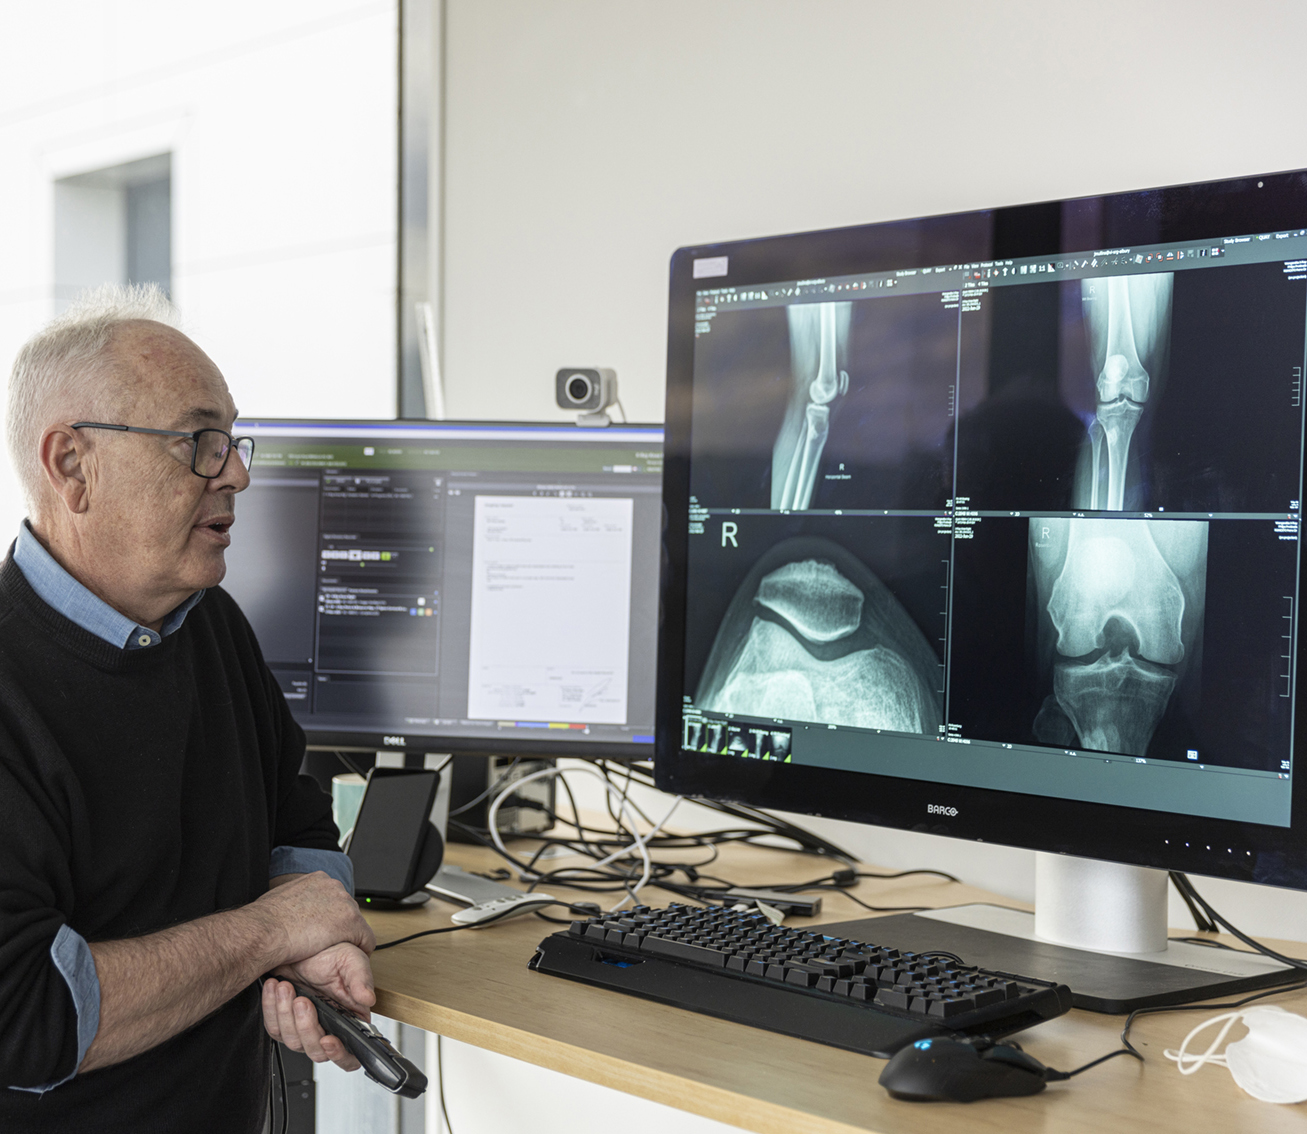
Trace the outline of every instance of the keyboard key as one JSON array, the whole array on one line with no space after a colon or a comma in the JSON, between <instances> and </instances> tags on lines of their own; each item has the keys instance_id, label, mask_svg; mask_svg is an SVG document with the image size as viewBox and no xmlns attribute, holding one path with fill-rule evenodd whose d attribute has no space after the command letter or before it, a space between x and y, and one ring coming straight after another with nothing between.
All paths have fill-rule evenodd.
<instances>
[{"instance_id":1,"label":"keyboard key","mask_svg":"<svg viewBox=\"0 0 1307 1134\"><path fill-rule=\"evenodd\" d=\"M958 1016L966 1012L975 1010L976 1006L974 1001L968 998L954 998L950 999L937 999L931 1002L929 1009L929 1016L946 1019Z\"/></svg>"},{"instance_id":2,"label":"keyboard key","mask_svg":"<svg viewBox=\"0 0 1307 1134\"><path fill-rule=\"evenodd\" d=\"M683 960L707 966L724 967L727 956L719 950L652 935L647 936L642 944L642 951L675 960Z\"/></svg>"}]
</instances>

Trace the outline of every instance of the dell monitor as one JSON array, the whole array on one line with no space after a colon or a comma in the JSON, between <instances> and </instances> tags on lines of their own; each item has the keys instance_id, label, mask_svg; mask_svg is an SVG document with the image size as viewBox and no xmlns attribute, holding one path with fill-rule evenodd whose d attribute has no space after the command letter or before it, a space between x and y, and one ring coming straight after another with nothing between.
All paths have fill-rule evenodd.
<instances>
[{"instance_id":1,"label":"dell monitor","mask_svg":"<svg viewBox=\"0 0 1307 1134\"><path fill-rule=\"evenodd\" d=\"M252 623L266 660L311 745L320 748L647 758L652 754L662 439L660 426L583 429L571 425L277 420L241 420L235 430L256 440L250 485L236 503L237 520L224 583Z\"/></svg>"},{"instance_id":2,"label":"dell monitor","mask_svg":"<svg viewBox=\"0 0 1307 1134\"><path fill-rule=\"evenodd\" d=\"M1113 1010L1282 980L1284 970L1242 957L1194 989L1183 974L1208 962L1165 949L1165 888L1168 869L1307 890L1307 779L1294 771L1304 723L1296 714L1300 652L1304 328L1307 323L1307 173L1297 172L686 248L672 257L664 498L668 518L655 773L663 790L1038 850L1037 919L994 909L919 918L918 944L955 949L972 963L1066 980L1082 1004ZM1088 974L1092 949L1136 956Z\"/></svg>"}]
</instances>

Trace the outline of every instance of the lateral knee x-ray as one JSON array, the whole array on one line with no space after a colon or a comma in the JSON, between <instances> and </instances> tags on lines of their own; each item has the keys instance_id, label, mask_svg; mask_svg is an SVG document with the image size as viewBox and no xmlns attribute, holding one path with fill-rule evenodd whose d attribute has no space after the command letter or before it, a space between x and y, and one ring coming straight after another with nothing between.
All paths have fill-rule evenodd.
<instances>
[{"instance_id":1,"label":"lateral knee x-ray","mask_svg":"<svg viewBox=\"0 0 1307 1134\"><path fill-rule=\"evenodd\" d=\"M816 538L795 538L778 544L759 560L739 588L722 621L697 689L696 704L705 711L919 733L936 733L942 720L938 659L902 605L861 561L832 541Z\"/></svg>"},{"instance_id":2,"label":"lateral knee x-ray","mask_svg":"<svg viewBox=\"0 0 1307 1134\"><path fill-rule=\"evenodd\" d=\"M801 510L809 507L816 480L820 459L828 438L831 417L836 401L848 392L849 378L844 368L847 356L852 303L795 304L787 308L792 364L792 391L772 455L771 508Z\"/></svg>"},{"instance_id":3,"label":"lateral knee x-ray","mask_svg":"<svg viewBox=\"0 0 1307 1134\"><path fill-rule=\"evenodd\" d=\"M1147 402L1159 394L1169 347L1174 274L1169 273L1082 280L1082 306L1096 383L1096 414L1089 430L1088 451L1077 476L1075 507L1113 511L1123 511L1127 481L1131 474L1131 443Z\"/></svg>"},{"instance_id":4,"label":"lateral knee x-ray","mask_svg":"<svg viewBox=\"0 0 1307 1134\"><path fill-rule=\"evenodd\" d=\"M1029 521L1030 561L1040 620L1039 661L1045 677L1051 667L1053 690L1034 721L1034 733L1042 742L1088 749L1143 756L1179 682L1197 682L1205 588L1208 522L1134 519L1050 518Z\"/></svg>"}]
</instances>

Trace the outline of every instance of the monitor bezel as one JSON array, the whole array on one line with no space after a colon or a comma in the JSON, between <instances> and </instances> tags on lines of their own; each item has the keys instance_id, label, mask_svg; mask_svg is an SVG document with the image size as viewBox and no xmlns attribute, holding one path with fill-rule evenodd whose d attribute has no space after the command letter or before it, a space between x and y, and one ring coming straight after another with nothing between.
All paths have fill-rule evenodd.
<instances>
[{"instance_id":1,"label":"monitor bezel","mask_svg":"<svg viewBox=\"0 0 1307 1134\"><path fill-rule=\"evenodd\" d=\"M572 741L569 745L561 739L548 741L541 737L518 739L504 738L501 731L486 737L456 736L441 732L419 733L406 730L388 733L365 730L311 728L297 721L305 734L307 748L318 751L441 753L464 755L542 757L591 757L634 762L652 759L654 744L617 741ZM279 426L303 427L420 428L516 429L565 431L573 429L590 437L600 437L607 428L617 432L630 429L665 433L662 423L616 422L606 428L581 427L570 421L508 421L460 420L279 417L251 415L238 419L232 430L238 435L243 427L273 430Z\"/></svg>"},{"instance_id":2,"label":"monitor bezel","mask_svg":"<svg viewBox=\"0 0 1307 1134\"><path fill-rule=\"evenodd\" d=\"M679 746L684 676L695 290L709 285L732 286L959 263L1231 236L1307 227L1307 171L1300 170L1120 193L681 248L671 257L670 276L666 426L664 440L664 560L655 741L655 781L663 791L962 839L1307 890L1307 775L1293 775L1291 826L1285 828L876 775L683 752ZM1064 241L1060 219L1076 208L1097 213L1103 223L1092 246ZM694 260L727 256L730 275L710 281L693 278ZM1307 734L1303 713L1295 713L1294 752L1303 752ZM1304 660L1300 633L1294 666Z\"/></svg>"}]
</instances>

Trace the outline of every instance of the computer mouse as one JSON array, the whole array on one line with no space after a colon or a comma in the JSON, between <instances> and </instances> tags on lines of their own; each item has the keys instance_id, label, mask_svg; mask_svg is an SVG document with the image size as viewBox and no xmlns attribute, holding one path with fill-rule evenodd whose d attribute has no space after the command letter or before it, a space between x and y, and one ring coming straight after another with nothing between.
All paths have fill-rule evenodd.
<instances>
[{"instance_id":1,"label":"computer mouse","mask_svg":"<svg viewBox=\"0 0 1307 1134\"><path fill-rule=\"evenodd\" d=\"M900 1050L888 1061L878 1080L896 1098L911 1101L944 1101L969 1102L984 1098L1032 1095L1044 1089L1049 1071L1040 1062L1011 1044L997 1044L987 1039L934 1038L920 1040Z\"/></svg>"}]
</instances>

